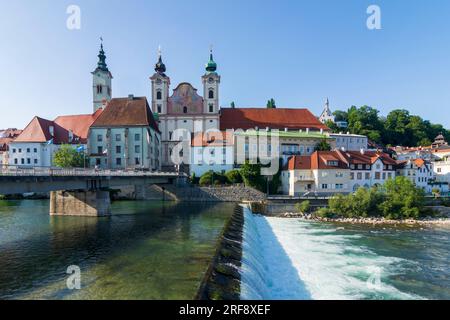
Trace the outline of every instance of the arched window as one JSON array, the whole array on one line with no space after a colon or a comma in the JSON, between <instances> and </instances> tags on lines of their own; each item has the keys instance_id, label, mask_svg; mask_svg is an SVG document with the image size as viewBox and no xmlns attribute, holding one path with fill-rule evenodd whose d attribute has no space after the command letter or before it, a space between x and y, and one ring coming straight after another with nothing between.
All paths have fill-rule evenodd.
<instances>
[{"instance_id":1,"label":"arched window","mask_svg":"<svg viewBox=\"0 0 450 320\"><path fill-rule=\"evenodd\" d=\"M209 104L209 111L210 113L214 112L214 108L213 104Z\"/></svg>"},{"instance_id":2,"label":"arched window","mask_svg":"<svg viewBox=\"0 0 450 320\"><path fill-rule=\"evenodd\" d=\"M214 90L213 89L209 89L209 99L214 99Z\"/></svg>"},{"instance_id":3,"label":"arched window","mask_svg":"<svg viewBox=\"0 0 450 320\"><path fill-rule=\"evenodd\" d=\"M185 107L183 107L183 113L185 113L185 115L188 111L188 109L185 105Z\"/></svg>"},{"instance_id":4,"label":"arched window","mask_svg":"<svg viewBox=\"0 0 450 320\"><path fill-rule=\"evenodd\" d=\"M162 92L161 91L157 91L157 95L156 93L157 97L157 100L162 100Z\"/></svg>"},{"instance_id":5,"label":"arched window","mask_svg":"<svg viewBox=\"0 0 450 320\"><path fill-rule=\"evenodd\" d=\"M102 94L102 86L101 85L97 85L96 90L97 88L97 94Z\"/></svg>"}]
</instances>

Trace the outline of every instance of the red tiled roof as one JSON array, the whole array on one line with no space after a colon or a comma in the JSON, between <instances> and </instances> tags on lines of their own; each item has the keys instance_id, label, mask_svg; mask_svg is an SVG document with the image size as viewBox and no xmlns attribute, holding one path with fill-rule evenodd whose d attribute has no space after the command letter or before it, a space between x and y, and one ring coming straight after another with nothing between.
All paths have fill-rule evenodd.
<instances>
[{"instance_id":1,"label":"red tiled roof","mask_svg":"<svg viewBox=\"0 0 450 320\"><path fill-rule=\"evenodd\" d=\"M222 108L220 116L220 122L221 130L232 129L244 129L244 130L257 127L260 128L282 129L287 128L292 130L307 129L307 128L318 131L322 129L327 131L330 130L327 126L321 123L309 110L305 109L273 108L275 109L261 108Z\"/></svg>"},{"instance_id":2,"label":"red tiled roof","mask_svg":"<svg viewBox=\"0 0 450 320\"><path fill-rule=\"evenodd\" d=\"M234 144L233 134L227 131L217 132L212 131L204 134L203 133L199 133L194 136L192 140L192 147L202 147L225 146L230 146Z\"/></svg>"},{"instance_id":3,"label":"red tiled roof","mask_svg":"<svg viewBox=\"0 0 450 320\"><path fill-rule=\"evenodd\" d=\"M338 169L347 169L348 167L347 163L342 159L337 151L316 151L310 156L294 156L289 159L288 163L285 169L292 170L302 170L325 169L331 169L329 170ZM336 161L338 165L330 165L329 161Z\"/></svg>"},{"instance_id":4,"label":"red tiled roof","mask_svg":"<svg viewBox=\"0 0 450 320\"><path fill-rule=\"evenodd\" d=\"M387 154L373 151L366 151L363 153L355 151L338 151L349 163L354 164L371 164L375 163L379 159L386 165L395 165L398 163Z\"/></svg>"},{"instance_id":5,"label":"red tiled roof","mask_svg":"<svg viewBox=\"0 0 450 320\"><path fill-rule=\"evenodd\" d=\"M52 138L54 144L62 144L73 143L75 144L86 143L89 129L92 123L99 117L103 110L99 109L93 114L62 116L58 117L53 121L37 117L32 120L18 137L13 142L20 142L43 143L50 141ZM73 135L73 140L69 142L69 131L72 131ZM53 137L50 131L50 127L53 127Z\"/></svg>"},{"instance_id":6,"label":"red tiled roof","mask_svg":"<svg viewBox=\"0 0 450 320\"><path fill-rule=\"evenodd\" d=\"M144 97L135 97L131 98L115 98L110 101L102 113L92 125L92 127L120 127L143 126L149 126L159 132L159 129L151 111L146 98Z\"/></svg>"}]
</instances>

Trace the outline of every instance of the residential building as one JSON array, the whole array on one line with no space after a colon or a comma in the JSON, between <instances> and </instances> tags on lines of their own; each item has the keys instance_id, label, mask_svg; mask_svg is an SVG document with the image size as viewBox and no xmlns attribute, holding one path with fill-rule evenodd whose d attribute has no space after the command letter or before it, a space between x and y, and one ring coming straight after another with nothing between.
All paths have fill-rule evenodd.
<instances>
[{"instance_id":1,"label":"residential building","mask_svg":"<svg viewBox=\"0 0 450 320\"><path fill-rule=\"evenodd\" d=\"M201 77L203 86L203 96L200 96L197 91L190 83L184 82L179 84L173 91L172 95L169 94L170 83L170 79L166 74L166 67L162 60L161 52L159 52L158 62L155 67L155 72L151 78L151 93L152 97L151 108L154 113L157 114L159 128L161 132L162 146L162 164L166 171L174 168L174 164L171 159L172 150L179 140L174 136L174 132L178 129L184 129L193 134L199 132L204 132L210 129L219 129L219 96L220 82L221 78L217 72L217 65L213 58L212 50L209 61L206 66L206 70L203 76Z\"/></svg>"},{"instance_id":2,"label":"residential building","mask_svg":"<svg viewBox=\"0 0 450 320\"><path fill-rule=\"evenodd\" d=\"M407 178L412 182L418 187L422 189L427 193L432 193L432 187L431 183L435 180L434 179L433 163L429 161L422 159L415 159L413 160L397 160L397 168L396 172L397 176L403 176Z\"/></svg>"},{"instance_id":3,"label":"residential building","mask_svg":"<svg viewBox=\"0 0 450 320\"><path fill-rule=\"evenodd\" d=\"M395 178L396 174L396 161L387 154L382 152L368 151L357 152L355 151L337 151L344 161L349 164L350 172L350 190L355 191L361 187L369 188L373 186L383 185L386 180Z\"/></svg>"},{"instance_id":4,"label":"residential building","mask_svg":"<svg viewBox=\"0 0 450 320\"><path fill-rule=\"evenodd\" d=\"M94 121L90 127L88 139L88 152L90 159L90 166L95 167L111 169L138 169L161 170L161 156L160 152L161 144L161 135L146 98L131 95L127 98L113 98L106 106L98 118Z\"/></svg>"},{"instance_id":5,"label":"residential building","mask_svg":"<svg viewBox=\"0 0 450 320\"><path fill-rule=\"evenodd\" d=\"M234 156L234 140L232 132L208 131L207 132L196 134L192 140L191 156L190 175L194 174L198 177L209 171L219 172L224 173L233 169L235 161Z\"/></svg>"},{"instance_id":6,"label":"residential building","mask_svg":"<svg viewBox=\"0 0 450 320\"><path fill-rule=\"evenodd\" d=\"M363 150L364 151L368 149L368 140L367 136L352 134L348 132L346 134L340 133L334 133L330 134L330 138L335 139L336 149L344 151L359 151Z\"/></svg>"},{"instance_id":7,"label":"residential building","mask_svg":"<svg viewBox=\"0 0 450 320\"><path fill-rule=\"evenodd\" d=\"M11 142L12 142L19 136L22 131L14 128L10 128L5 130L0 130L0 168L3 167L7 166L9 163L9 146Z\"/></svg>"},{"instance_id":8,"label":"residential building","mask_svg":"<svg viewBox=\"0 0 450 320\"><path fill-rule=\"evenodd\" d=\"M312 155L306 156L294 156L290 158L287 164L283 169L281 175L283 193L292 196L299 196L311 193L324 196L336 193L348 193L351 191L349 183L350 170L347 164L338 151L315 151Z\"/></svg>"},{"instance_id":9,"label":"residential building","mask_svg":"<svg viewBox=\"0 0 450 320\"><path fill-rule=\"evenodd\" d=\"M89 128L91 124L95 121L102 111L100 108L93 114L61 116L52 121L35 116L32 120L15 140L10 143L9 150L9 165L14 166L39 167L51 167L53 164L53 154L64 144L70 145L76 148L80 146L86 146Z\"/></svg>"}]
</instances>

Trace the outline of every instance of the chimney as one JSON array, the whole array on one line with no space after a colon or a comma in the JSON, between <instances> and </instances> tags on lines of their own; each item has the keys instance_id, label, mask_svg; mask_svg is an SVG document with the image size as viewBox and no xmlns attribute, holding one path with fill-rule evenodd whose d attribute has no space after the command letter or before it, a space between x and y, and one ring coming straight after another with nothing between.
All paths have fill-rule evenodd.
<instances>
[{"instance_id":1,"label":"chimney","mask_svg":"<svg viewBox=\"0 0 450 320\"><path fill-rule=\"evenodd\" d=\"M133 94L129 94L128 96L128 100L134 100L134 95Z\"/></svg>"},{"instance_id":2,"label":"chimney","mask_svg":"<svg viewBox=\"0 0 450 320\"><path fill-rule=\"evenodd\" d=\"M287 132L288 132L288 128L285 128L284 131Z\"/></svg>"},{"instance_id":3,"label":"chimney","mask_svg":"<svg viewBox=\"0 0 450 320\"><path fill-rule=\"evenodd\" d=\"M306 133L309 134L309 130L311 129L307 128L306 129Z\"/></svg>"},{"instance_id":4,"label":"chimney","mask_svg":"<svg viewBox=\"0 0 450 320\"><path fill-rule=\"evenodd\" d=\"M54 137L54 126L49 126L49 132L52 137Z\"/></svg>"}]
</instances>

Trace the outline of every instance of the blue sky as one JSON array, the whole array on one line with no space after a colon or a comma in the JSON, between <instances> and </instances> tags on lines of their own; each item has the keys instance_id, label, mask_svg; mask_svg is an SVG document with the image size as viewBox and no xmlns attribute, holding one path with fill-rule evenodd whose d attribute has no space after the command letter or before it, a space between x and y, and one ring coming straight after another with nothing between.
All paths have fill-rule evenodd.
<instances>
[{"instance_id":1,"label":"blue sky","mask_svg":"<svg viewBox=\"0 0 450 320\"><path fill-rule=\"evenodd\" d=\"M149 76L153 73L158 44L162 46L164 59L173 89L178 82L188 81L201 90L200 78L208 58L209 45L213 44L218 70L222 77L221 106L227 106L234 100L237 106L265 106L267 99L274 97L279 107L306 107L316 114L320 114L325 99L329 96L332 109L345 109L352 105L370 105L379 109L384 114L395 108L407 108L413 113L450 128L450 1L443 0L425 1L333 0L325 1L201 0L178 1L60 0L0 0L0 127L23 127L36 115L51 119L63 114L89 113L92 109L91 73L96 66L100 35L104 38L108 66L113 74L113 97L125 96L129 94L150 96ZM366 28L367 8L372 3L381 7L382 30L370 30ZM81 10L81 30L66 29L67 6L77 4Z\"/></svg>"}]
</instances>

